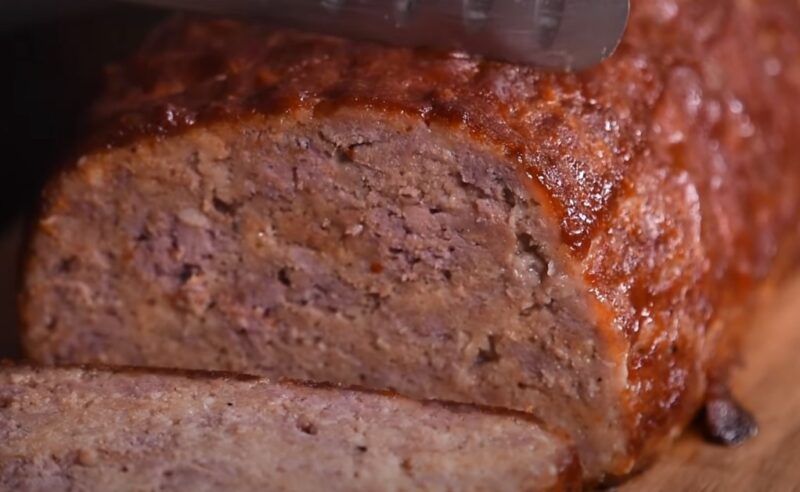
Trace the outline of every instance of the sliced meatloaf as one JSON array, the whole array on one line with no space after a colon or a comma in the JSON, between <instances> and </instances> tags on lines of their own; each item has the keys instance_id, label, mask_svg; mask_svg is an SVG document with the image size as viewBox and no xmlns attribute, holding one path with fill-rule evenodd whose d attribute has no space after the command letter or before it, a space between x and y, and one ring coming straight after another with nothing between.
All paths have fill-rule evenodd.
<instances>
[{"instance_id":1,"label":"sliced meatloaf","mask_svg":"<svg viewBox=\"0 0 800 492\"><path fill-rule=\"evenodd\" d=\"M634 2L630 30L617 54L599 67L582 74L556 74L463 56L397 49L223 21L175 19L162 26L133 58L109 69L109 89L93 110L95 129L80 157L52 182L32 239L22 296L26 348L35 360L50 363L106 363L231 370L394 389L407 395L536 410L547 423L569 430L576 439L588 480L627 473L680 431L702 403L711 379L725 377L740 309L747 304L797 226L800 142L800 5L795 1L641 0Z\"/></svg>"},{"instance_id":2,"label":"sliced meatloaf","mask_svg":"<svg viewBox=\"0 0 800 492\"><path fill-rule=\"evenodd\" d=\"M528 415L453 404L415 401L388 394L295 383L274 383L263 379L215 374L83 369L0 368L0 490L33 491L249 490L434 491L575 491L580 485L580 470L576 456L563 437L547 433Z\"/></svg>"}]
</instances>

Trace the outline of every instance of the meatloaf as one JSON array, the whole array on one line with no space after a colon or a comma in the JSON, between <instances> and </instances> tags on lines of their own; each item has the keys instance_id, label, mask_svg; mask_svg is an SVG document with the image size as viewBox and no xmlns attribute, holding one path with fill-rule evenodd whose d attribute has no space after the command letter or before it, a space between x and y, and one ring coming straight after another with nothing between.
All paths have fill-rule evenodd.
<instances>
[{"instance_id":1,"label":"meatloaf","mask_svg":"<svg viewBox=\"0 0 800 492\"><path fill-rule=\"evenodd\" d=\"M32 491L250 490L435 491L555 491L578 490L581 471L575 454L563 437L546 432L528 415L453 404L414 401L389 394L224 375L69 368L42 369L0 368L0 490L27 492Z\"/></svg>"},{"instance_id":2,"label":"meatloaf","mask_svg":"<svg viewBox=\"0 0 800 492\"><path fill-rule=\"evenodd\" d=\"M391 389L410 395L536 411L548 424L568 430L575 437L588 480L629 473L678 433L701 406L710 384L724 383L743 311L797 228L800 165L800 4L793 0L637 0L623 44L611 59L586 73L552 73L455 54L407 50L217 20L177 18L165 23L129 61L108 68L109 87L92 110L93 128L79 156L50 184L31 242L22 295L25 345L33 360L48 363L106 363L231 370Z\"/></svg>"}]
</instances>

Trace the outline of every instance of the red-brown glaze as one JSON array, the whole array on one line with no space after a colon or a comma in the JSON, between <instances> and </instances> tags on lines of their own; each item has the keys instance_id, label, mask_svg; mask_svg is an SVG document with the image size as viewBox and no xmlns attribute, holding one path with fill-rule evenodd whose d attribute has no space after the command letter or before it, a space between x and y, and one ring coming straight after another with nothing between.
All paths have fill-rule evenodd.
<instances>
[{"instance_id":1,"label":"red-brown glaze","mask_svg":"<svg viewBox=\"0 0 800 492\"><path fill-rule=\"evenodd\" d=\"M652 448L696 411L705 392L707 372L714 367L718 331L769 270L782 243L794 232L800 200L800 143L792 137L800 126L800 4L791 0L634 0L630 29L618 53L603 65L583 74L555 74L467 57L398 49L244 26L234 22L177 19L165 25L130 62L109 69L109 90L94 111L95 145L116 146L142 136L161 136L202 123L256 113L279 115L302 109L328 114L344 107L416 115L433 124L444 124L502 148L530 179L535 193L553 212L569 250L598 300L598 318L609 322L600 328L628 350L631 453Z\"/></svg>"}]
</instances>

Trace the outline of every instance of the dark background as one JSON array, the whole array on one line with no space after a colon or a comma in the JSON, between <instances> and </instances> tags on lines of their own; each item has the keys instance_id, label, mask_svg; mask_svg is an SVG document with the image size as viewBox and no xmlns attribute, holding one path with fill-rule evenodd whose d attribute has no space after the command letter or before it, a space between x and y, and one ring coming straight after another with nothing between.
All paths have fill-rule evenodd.
<instances>
[{"instance_id":1,"label":"dark background","mask_svg":"<svg viewBox=\"0 0 800 492\"><path fill-rule=\"evenodd\" d=\"M0 227L4 226L21 211L30 209L47 170L59 161L79 135L81 111L102 85L102 66L111 60L120 59L137 45L153 23L164 15L159 11L122 5L113 5L94 9L82 14L73 13L59 20L40 23L25 23L0 30L0 134L3 140L3 162L0 166Z\"/></svg>"},{"instance_id":2,"label":"dark background","mask_svg":"<svg viewBox=\"0 0 800 492\"><path fill-rule=\"evenodd\" d=\"M102 86L102 67L111 61L123 58L135 48L153 25L167 14L157 10L103 2L102 6L86 9L81 12L54 12L49 15L27 15L11 25L0 24L0 146L2 150L0 168L0 358L19 356L19 345L14 322L14 295L18 266L19 244L23 235L24 222L35 208L40 189L49 172L64 159L81 135L82 115L89 102Z\"/></svg>"}]
</instances>

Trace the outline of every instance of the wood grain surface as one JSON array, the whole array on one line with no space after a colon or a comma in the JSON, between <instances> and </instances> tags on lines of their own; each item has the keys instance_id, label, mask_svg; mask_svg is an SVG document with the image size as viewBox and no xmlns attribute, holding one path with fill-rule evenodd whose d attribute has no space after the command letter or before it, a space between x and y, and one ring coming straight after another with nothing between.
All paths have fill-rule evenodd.
<instances>
[{"instance_id":1,"label":"wood grain surface","mask_svg":"<svg viewBox=\"0 0 800 492\"><path fill-rule=\"evenodd\" d=\"M613 491L623 492L800 492L800 276L784 285L769 303L761 308L751 328L744 367L736 374L734 390L744 405L755 413L760 425L759 435L739 448L731 449L705 443L696 431L689 430L683 438L650 469ZM17 355L18 347L13 312L14 263L17 258L21 227L19 223L0 232L0 349L0 358Z\"/></svg>"}]
</instances>

